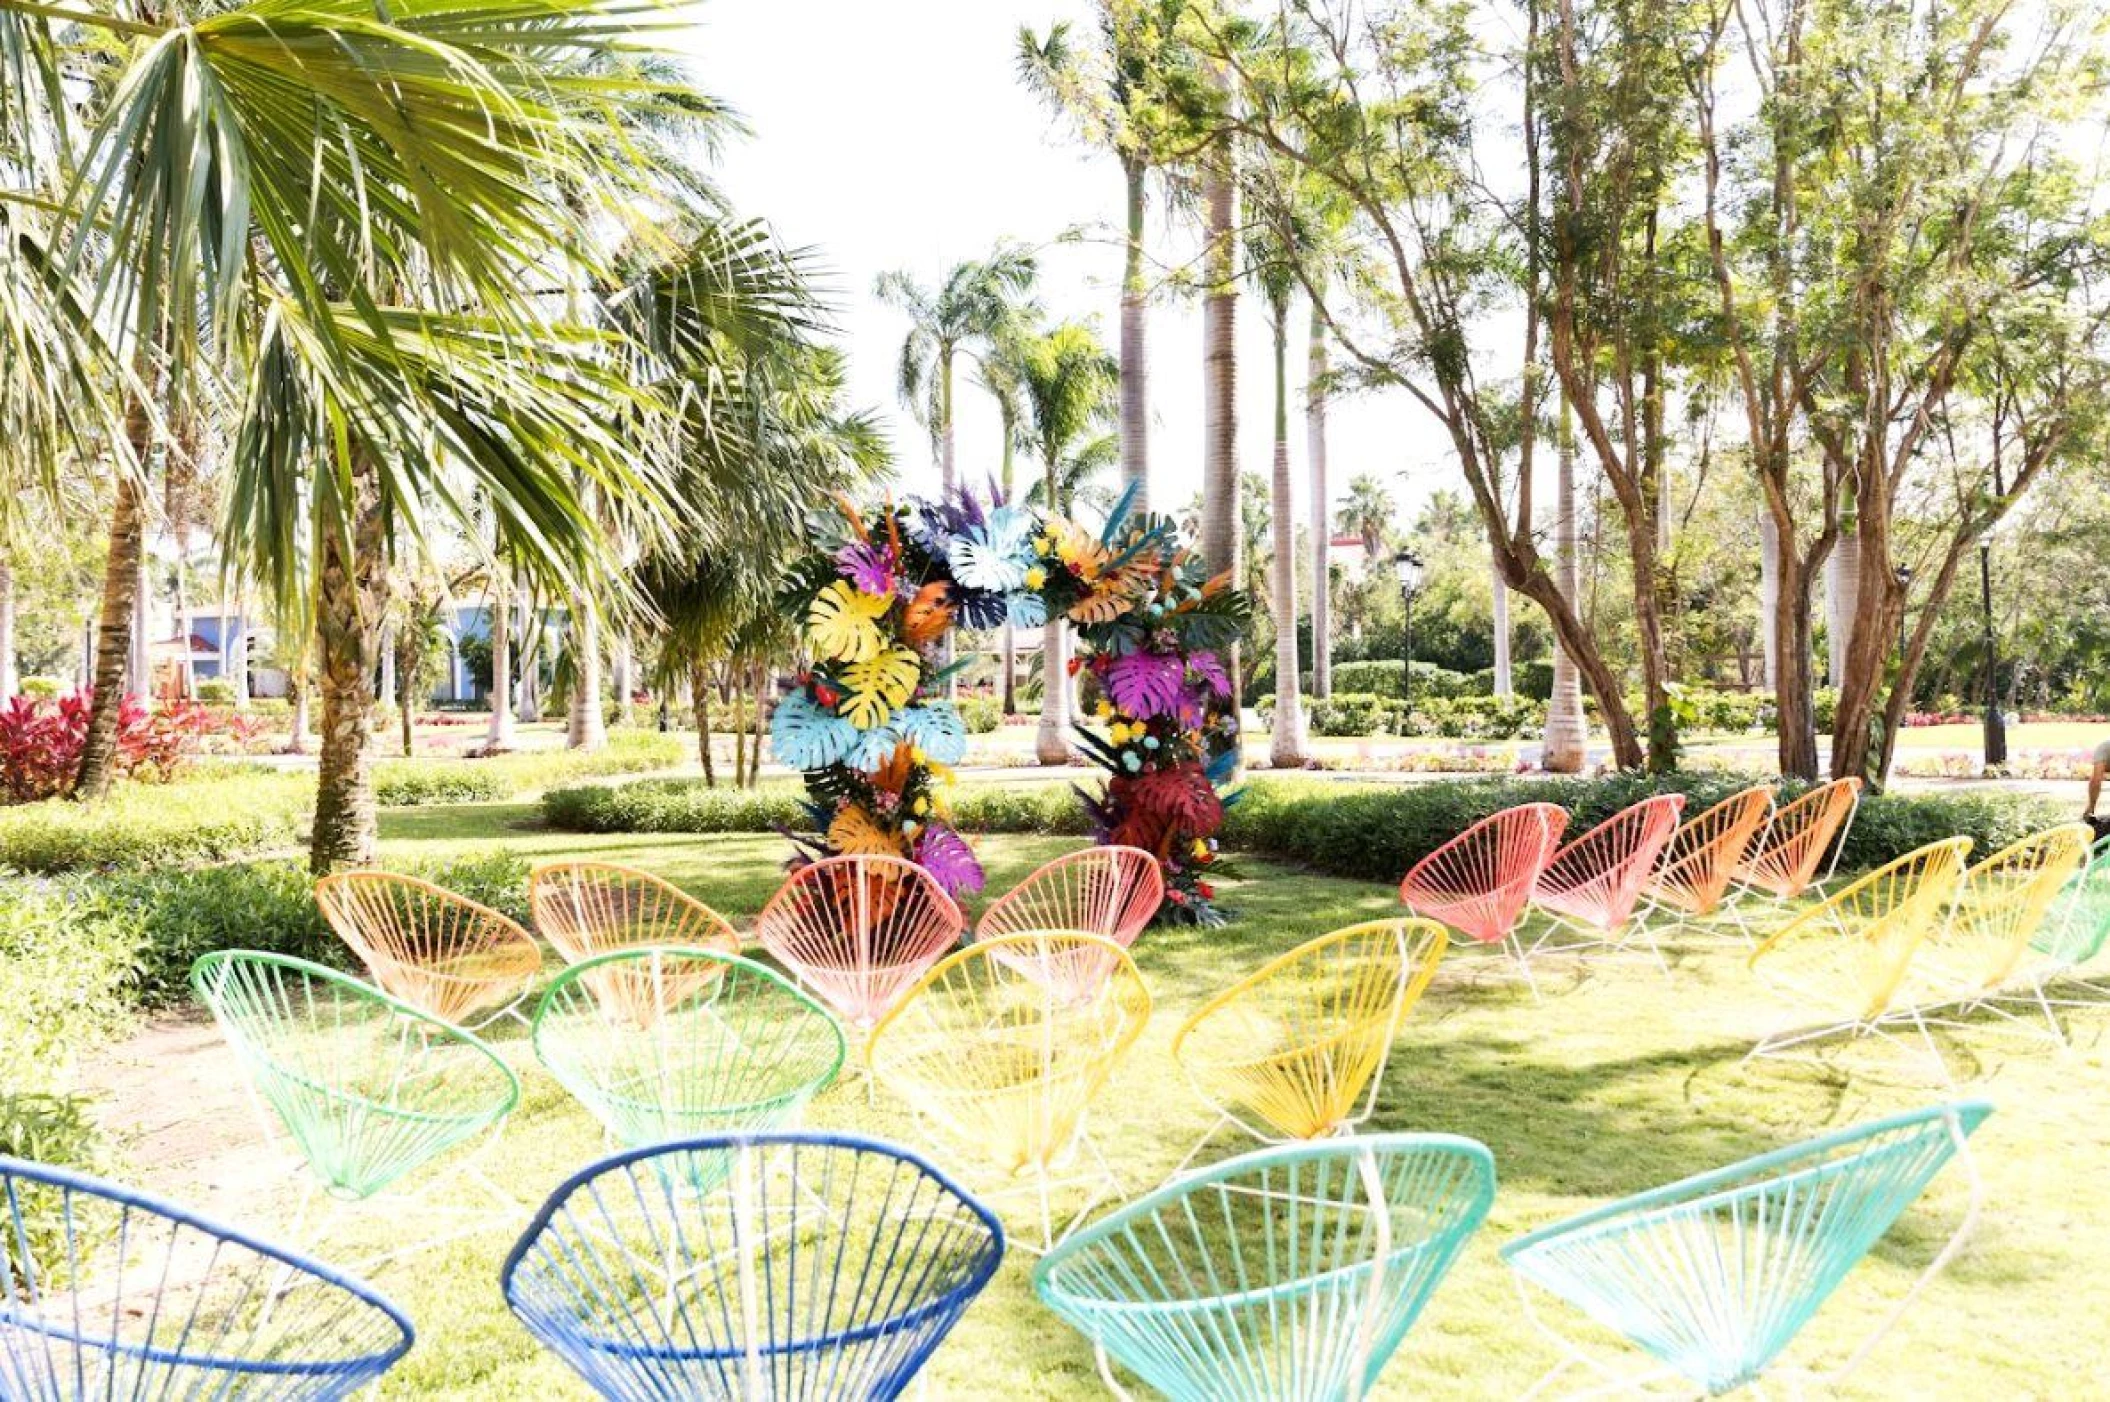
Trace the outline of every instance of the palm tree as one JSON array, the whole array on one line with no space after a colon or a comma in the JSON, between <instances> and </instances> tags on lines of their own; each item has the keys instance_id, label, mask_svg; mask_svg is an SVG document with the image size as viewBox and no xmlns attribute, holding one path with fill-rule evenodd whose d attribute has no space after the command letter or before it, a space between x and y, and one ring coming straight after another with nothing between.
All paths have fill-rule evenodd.
<instances>
[{"instance_id":1,"label":"palm tree","mask_svg":"<svg viewBox=\"0 0 2110 1402\"><path fill-rule=\"evenodd\" d=\"M1119 368L1088 325L1068 321L1025 343L1021 364L1024 401L1027 409L1027 441L1042 460L1046 498L1058 512L1064 503L1062 481L1064 464L1073 458L1081 440L1114 419ZM1036 755L1043 766L1068 763L1069 681L1067 666L1067 624L1058 616L1050 616L1043 633L1043 708L1036 740Z\"/></svg>"},{"instance_id":2,"label":"palm tree","mask_svg":"<svg viewBox=\"0 0 2110 1402\"><path fill-rule=\"evenodd\" d=\"M1236 258L1237 177L1235 149L1228 131L1213 135L1201 161L1201 200L1204 208L1203 307L1203 477L1204 513L1200 531L1203 559L1213 573L1238 570L1241 476L1238 468L1236 408ZM1238 647L1232 647L1233 670L1237 670ZM1219 75L1220 84L1228 91L1229 76Z\"/></svg>"},{"instance_id":3,"label":"palm tree","mask_svg":"<svg viewBox=\"0 0 2110 1402\"><path fill-rule=\"evenodd\" d=\"M1364 553L1366 570L1378 568L1380 555L1391 530L1394 510L1393 497L1381 479L1373 474L1363 473L1352 478L1336 519L1339 531L1359 537Z\"/></svg>"},{"instance_id":4,"label":"palm tree","mask_svg":"<svg viewBox=\"0 0 2110 1402\"><path fill-rule=\"evenodd\" d=\"M875 295L908 315L911 325L900 354L897 381L901 402L929 427L938 447L942 494L950 499L956 487L954 412L955 360L960 353L986 352L1015 314L1032 285L1036 265L1029 251L1000 245L987 260L972 260L956 264L935 288L926 288L902 270L881 273L875 283Z\"/></svg>"},{"instance_id":5,"label":"palm tree","mask_svg":"<svg viewBox=\"0 0 2110 1402\"><path fill-rule=\"evenodd\" d=\"M1556 636L1553 664L1553 681L1542 748L1542 767L1551 772L1579 773L1585 762L1586 736L1580 671ZM1576 524L1575 473L1575 444L1572 415L1563 388L1557 434L1558 474L1555 532L1555 579L1564 597L1572 604L1579 596Z\"/></svg>"},{"instance_id":6,"label":"palm tree","mask_svg":"<svg viewBox=\"0 0 2110 1402\"><path fill-rule=\"evenodd\" d=\"M1022 439L1025 410L1023 392L1023 349L1036 331L1037 312L1023 309L1007 332L998 336L976 365L977 382L994 400L998 410L1002 439L998 486L1004 501L1016 501L1015 458ZM1004 716L1017 715L1016 626L1007 618L1001 632L1001 708Z\"/></svg>"},{"instance_id":7,"label":"palm tree","mask_svg":"<svg viewBox=\"0 0 2110 1402\"><path fill-rule=\"evenodd\" d=\"M1149 510L1147 318L1148 285L1144 274L1146 179L1159 162L1172 129L1160 91L1192 66L1177 31L1188 0L1101 0L1096 9L1097 43L1079 45L1067 21L1053 22L1043 38L1022 27L1017 37L1016 67L1023 82L1053 110L1069 118L1083 142L1112 152L1120 164L1124 183L1125 227L1119 339L1119 438L1122 484L1139 512Z\"/></svg>"},{"instance_id":8,"label":"palm tree","mask_svg":"<svg viewBox=\"0 0 2110 1402\"><path fill-rule=\"evenodd\" d=\"M1289 305L1297 283L1293 259L1299 254L1295 212L1278 197L1263 201L1265 211L1249 235L1256 282L1261 292L1271 340L1274 397L1272 421L1272 472L1268 493L1271 536L1270 600L1275 626L1275 703L1270 742L1270 763L1277 768L1302 767L1308 759L1299 675L1300 660L1297 642L1296 555L1289 438L1289 397L1287 375ZM1318 512L1323 530L1323 501Z\"/></svg>"}]
</instances>

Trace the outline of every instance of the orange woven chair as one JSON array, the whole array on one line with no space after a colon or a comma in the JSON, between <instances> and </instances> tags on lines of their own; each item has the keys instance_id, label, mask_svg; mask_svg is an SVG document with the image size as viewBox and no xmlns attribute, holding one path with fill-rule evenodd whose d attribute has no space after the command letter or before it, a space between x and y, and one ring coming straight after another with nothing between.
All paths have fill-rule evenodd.
<instances>
[{"instance_id":1,"label":"orange woven chair","mask_svg":"<svg viewBox=\"0 0 2110 1402\"><path fill-rule=\"evenodd\" d=\"M513 1011L541 969L541 951L527 931L503 914L419 878L372 871L351 871L323 877L315 883L314 897L329 925L359 957L381 989L425 1014L470 1029Z\"/></svg>"},{"instance_id":2,"label":"orange woven chair","mask_svg":"<svg viewBox=\"0 0 2110 1402\"><path fill-rule=\"evenodd\" d=\"M1647 938L1645 921L1627 929L1640 901L1643 887L1677 828L1685 800L1682 794L1655 795L1626 807L1556 851L1533 885L1532 902L1553 918L1554 927L1565 926L1583 936L1583 944L1546 948L1551 930L1524 951L1527 976L1529 955L1603 944L1622 946L1631 934ZM1661 953L1650 938L1649 947L1659 965L1664 967Z\"/></svg>"},{"instance_id":3,"label":"orange woven chair","mask_svg":"<svg viewBox=\"0 0 2110 1402\"><path fill-rule=\"evenodd\" d=\"M1857 807L1862 781L1856 776L1824 783L1774 811L1773 816L1735 869L1735 881L1740 889L1760 892L1778 901L1790 900L1831 879ZM1748 939L1751 933L1736 905L1729 906Z\"/></svg>"},{"instance_id":4,"label":"orange woven chair","mask_svg":"<svg viewBox=\"0 0 2110 1402\"><path fill-rule=\"evenodd\" d=\"M1130 947L1155 916L1164 899L1162 868L1152 853L1132 846L1106 845L1065 854L1042 865L985 910L976 927L977 942L1015 934L1069 932L1095 934L1124 949ZM1071 999L1086 995L1107 977L1114 965L1097 947L1083 941L1059 947L1071 960L1035 958L1031 972L1056 979L1056 992Z\"/></svg>"},{"instance_id":5,"label":"orange woven chair","mask_svg":"<svg viewBox=\"0 0 2110 1402\"><path fill-rule=\"evenodd\" d=\"M898 856L838 856L810 863L793 873L759 916L755 934L765 949L855 1027L868 1033L922 975L958 942L967 925L957 905L924 869Z\"/></svg>"},{"instance_id":6,"label":"orange woven chair","mask_svg":"<svg viewBox=\"0 0 2110 1402\"><path fill-rule=\"evenodd\" d=\"M728 920L666 881L634 868L595 861L538 865L529 876L530 907L535 927L570 965L608 954L643 947L699 948L736 956L740 951L740 937ZM622 963L596 967L583 979L599 1006L617 1020L641 1027L650 1026L663 1007L683 1005L699 989L717 980L723 966L711 960L690 960L679 967L692 977L688 982L661 969L654 980L641 980Z\"/></svg>"},{"instance_id":7,"label":"orange woven chair","mask_svg":"<svg viewBox=\"0 0 2110 1402\"><path fill-rule=\"evenodd\" d=\"M1709 916L1721 908L1735 879L1736 870L1771 817L1774 790L1767 784L1742 790L1680 825L1667 846L1654 872L1644 886L1645 920L1661 914L1674 919Z\"/></svg>"}]
</instances>

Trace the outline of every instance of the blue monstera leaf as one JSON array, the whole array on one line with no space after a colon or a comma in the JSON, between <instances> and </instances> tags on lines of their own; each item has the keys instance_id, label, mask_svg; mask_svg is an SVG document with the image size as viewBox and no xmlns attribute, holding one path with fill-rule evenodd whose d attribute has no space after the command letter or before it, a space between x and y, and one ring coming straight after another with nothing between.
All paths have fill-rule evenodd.
<instances>
[{"instance_id":1,"label":"blue monstera leaf","mask_svg":"<svg viewBox=\"0 0 2110 1402\"><path fill-rule=\"evenodd\" d=\"M1026 629L1042 627L1047 621L1048 614L1045 600L1039 593L1019 592L1007 596L1007 620L1013 627Z\"/></svg>"},{"instance_id":2,"label":"blue monstera leaf","mask_svg":"<svg viewBox=\"0 0 2110 1402\"><path fill-rule=\"evenodd\" d=\"M902 742L904 735L897 729L903 714L898 712L891 723L860 732L856 743L848 754L846 762L856 769L868 774L876 772L889 760Z\"/></svg>"},{"instance_id":3,"label":"blue monstera leaf","mask_svg":"<svg viewBox=\"0 0 2110 1402\"><path fill-rule=\"evenodd\" d=\"M771 721L771 741L776 758L788 767L802 771L818 769L842 762L859 742L860 732L848 720L819 705L808 692L799 689L778 702Z\"/></svg>"},{"instance_id":4,"label":"blue monstera leaf","mask_svg":"<svg viewBox=\"0 0 2110 1402\"><path fill-rule=\"evenodd\" d=\"M929 702L907 708L897 713L891 722L904 738L922 749L929 760L942 765L957 765L965 759L967 747L967 734L964 722L956 708L948 702Z\"/></svg>"},{"instance_id":5,"label":"blue monstera leaf","mask_svg":"<svg viewBox=\"0 0 2110 1402\"><path fill-rule=\"evenodd\" d=\"M951 542L949 558L955 580L969 588L1005 593L1024 587L1026 575L1036 559L1030 543L1037 525L1028 513L1005 506L990 513L986 520L973 526Z\"/></svg>"}]
</instances>

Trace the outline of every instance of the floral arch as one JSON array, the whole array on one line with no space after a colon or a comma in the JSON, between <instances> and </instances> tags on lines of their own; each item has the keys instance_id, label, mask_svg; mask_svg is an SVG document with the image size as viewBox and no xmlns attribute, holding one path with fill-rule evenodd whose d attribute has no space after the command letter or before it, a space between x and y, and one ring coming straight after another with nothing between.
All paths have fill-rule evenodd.
<instances>
[{"instance_id":1,"label":"floral arch","mask_svg":"<svg viewBox=\"0 0 2110 1402\"><path fill-rule=\"evenodd\" d=\"M1041 628L1052 615L1073 623L1079 649L1069 668L1090 674L1102 699L1076 728L1080 752L1107 772L1096 793L1077 792L1099 841L1137 846L1157 854L1168 884L1163 919L1206 924L1220 920L1207 879L1227 798L1218 790L1236 768L1238 727L1223 655L1247 624L1250 603L1221 576L1210 578L1167 519L1131 512L1126 495L1099 532L1016 504L983 504L965 493L943 503L910 499L863 514L846 502L817 532L817 549L800 573L792 605L803 612L805 646L813 662L775 709L770 732L777 759L802 771L815 834L801 843L821 854L889 854L913 859L955 895L981 889L983 869L952 818L947 796L967 747L966 724L945 695L947 679L966 664L944 665L944 640L955 626Z\"/></svg>"}]
</instances>

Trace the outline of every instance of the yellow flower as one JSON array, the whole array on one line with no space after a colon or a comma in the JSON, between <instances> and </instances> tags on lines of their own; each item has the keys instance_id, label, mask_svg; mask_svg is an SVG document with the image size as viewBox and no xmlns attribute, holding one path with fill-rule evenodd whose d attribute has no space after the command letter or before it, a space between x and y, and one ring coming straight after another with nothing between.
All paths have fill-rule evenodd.
<instances>
[{"instance_id":1,"label":"yellow flower","mask_svg":"<svg viewBox=\"0 0 2110 1402\"><path fill-rule=\"evenodd\" d=\"M914 812L919 816L929 815L932 805L928 798L924 797L917 800L914 806Z\"/></svg>"},{"instance_id":2,"label":"yellow flower","mask_svg":"<svg viewBox=\"0 0 2110 1402\"><path fill-rule=\"evenodd\" d=\"M1115 713L1114 708L1110 702L1103 700L1098 703L1096 710L1097 717L1102 720L1109 720Z\"/></svg>"},{"instance_id":3,"label":"yellow flower","mask_svg":"<svg viewBox=\"0 0 2110 1402\"><path fill-rule=\"evenodd\" d=\"M1197 838L1192 845L1192 855L1198 859L1208 856L1208 848L1205 840Z\"/></svg>"},{"instance_id":4,"label":"yellow flower","mask_svg":"<svg viewBox=\"0 0 2110 1402\"><path fill-rule=\"evenodd\" d=\"M1048 536L1044 534L1034 538L1033 545L1036 553L1044 555L1052 549L1052 542Z\"/></svg>"},{"instance_id":5,"label":"yellow flower","mask_svg":"<svg viewBox=\"0 0 2110 1402\"><path fill-rule=\"evenodd\" d=\"M1046 571L1041 567L1035 566L1025 571L1024 582L1027 588L1036 590L1042 587L1046 581Z\"/></svg>"}]
</instances>

